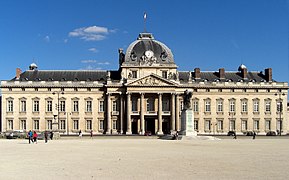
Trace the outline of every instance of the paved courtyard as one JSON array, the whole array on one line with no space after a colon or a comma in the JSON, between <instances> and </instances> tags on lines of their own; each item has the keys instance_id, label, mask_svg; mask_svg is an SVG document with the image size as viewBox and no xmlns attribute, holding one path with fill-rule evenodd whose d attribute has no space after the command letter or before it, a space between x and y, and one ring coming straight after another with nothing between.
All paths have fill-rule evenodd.
<instances>
[{"instance_id":1,"label":"paved courtyard","mask_svg":"<svg viewBox=\"0 0 289 180\"><path fill-rule=\"evenodd\" d=\"M55 180L60 179L83 179L87 180L94 179L207 179L289 179L289 139L279 138L259 139L253 140L249 138L213 140L181 140L177 141L157 139L153 137L95 137L93 140L86 137L82 139L74 138L63 138L59 140L50 141L46 145L42 139L36 144L28 144L28 140L14 140L0 139L0 179L51 179Z\"/></svg>"}]
</instances>

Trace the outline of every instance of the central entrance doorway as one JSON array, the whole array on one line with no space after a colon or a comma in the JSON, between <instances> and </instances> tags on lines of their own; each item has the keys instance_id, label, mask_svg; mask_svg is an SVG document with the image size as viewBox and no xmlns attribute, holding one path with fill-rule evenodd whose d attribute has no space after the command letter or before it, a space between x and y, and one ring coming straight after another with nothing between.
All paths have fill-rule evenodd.
<instances>
[{"instance_id":1,"label":"central entrance doorway","mask_svg":"<svg viewBox=\"0 0 289 180\"><path fill-rule=\"evenodd\" d=\"M148 131L150 131L152 135L155 135L155 118L145 118L145 129L146 133Z\"/></svg>"}]
</instances>

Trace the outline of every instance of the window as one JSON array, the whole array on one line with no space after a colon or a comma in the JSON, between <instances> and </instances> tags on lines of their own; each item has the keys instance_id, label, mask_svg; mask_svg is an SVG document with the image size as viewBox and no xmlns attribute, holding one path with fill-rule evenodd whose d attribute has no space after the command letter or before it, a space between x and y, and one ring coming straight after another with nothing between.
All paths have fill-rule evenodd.
<instances>
[{"instance_id":1,"label":"window","mask_svg":"<svg viewBox=\"0 0 289 180\"><path fill-rule=\"evenodd\" d=\"M132 111L134 112L138 111L137 108L137 102L138 102L136 98L133 98L132 101Z\"/></svg>"},{"instance_id":2,"label":"window","mask_svg":"<svg viewBox=\"0 0 289 180\"><path fill-rule=\"evenodd\" d=\"M199 105L198 101L199 100L193 100L193 110L194 112L198 112L199 110L199 108L198 103Z\"/></svg>"},{"instance_id":3,"label":"window","mask_svg":"<svg viewBox=\"0 0 289 180\"><path fill-rule=\"evenodd\" d=\"M112 129L115 130L117 129L117 120L113 120L112 123Z\"/></svg>"},{"instance_id":4,"label":"window","mask_svg":"<svg viewBox=\"0 0 289 180\"><path fill-rule=\"evenodd\" d=\"M104 120L99 120L99 130L104 130Z\"/></svg>"},{"instance_id":5,"label":"window","mask_svg":"<svg viewBox=\"0 0 289 180\"><path fill-rule=\"evenodd\" d=\"M259 112L259 101L258 100L254 100L253 103L253 112Z\"/></svg>"},{"instance_id":6,"label":"window","mask_svg":"<svg viewBox=\"0 0 289 180\"><path fill-rule=\"evenodd\" d=\"M241 123L241 130L243 131L247 131L247 120L242 120Z\"/></svg>"},{"instance_id":7,"label":"window","mask_svg":"<svg viewBox=\"0 0 289 180\"><path fill-rule=\"evenodd\" d=\"M7 130L13 130L13 120L8 120L8 123Z\"/></svg>"},{"instance_id":8,"label":"window","mask_svg":"<svg viewBox=\"0 0 289 180\"><path fill-rule=\"evenodd\" d=\"M271 130L271 120L267 119L266 121L265 119L265 130L267 131Z\"/></svg>"},{"instance_id":9,"label":"window","mask_svg":"<svg viewBox=\"0 0 289 180\"><path fill-rule=\"evenodd\" d=\"M279 118L277 121L277 127L276 127L279 132L280 132L280 129L284 129L282 127L282 122Z\"/></svg>"},{"instance_id":10,"label":"window","mask_svg":"<svg viewBox=\"0 0 289 180\"><path fill-rule=\"evenodd\" d=\"M168 106L170 106L169 99L163 99L162 102L162 111L170 111L170 107Z\"/></svg>"},{"instance_id":11,"label":"window","mask_svg":"<svg viewBox=\"0 0 289 180\"><path fill-rule=\"evenodd\" d=\"M254 120L253 123L254 123L253 126L253 130L258 131L259 129L259 120Z\"/></svg>"},{"instance_id":12,"label":"window","mask_svg":"<svg viewBox=\"0 0 289 180\"><path fill-rule=\"evenodd\" d=\"M26 112L26 101L25 100L21 100L20 105L20 112Z\"/></svg>"},{"instance_id":13,"label":"window","mask_svg":"<svg viewBox=\"0 0 289 180\"><path fill-rule=\"evenodd\" d=\"M35 130L39 130L39 120L34 120L33 123L33 129Z\"/></svg>"},{"instance_id":14,"label":"window","mask_svg":"<svg viewBox=\"0 0 289 180\"><path fill-rule=\"evenodd\" d=\"M137 78L137 71L132 71L132 78Z\"/></svg>"},{"instance_id":15,"label":"window","mask_svg":"<svg viewBox=\"0 0 289 180\"><path fill-rule=\"evenodd\" d=\"M282 112L282 107L283 109L282 105L282 102L277 102L277 112Z\"/></svg>"},{"instance_id":16,"label":"window","mask_svg":"<svg viewBox=\"0 0 289 180\"><path fill-rule=\"evenodd\" d=\"M115 99L112 103L112 111L115 112L117 111L117 101Z\"/></svg>"},{"instance_id":17,"label":"window","mask_svg":"<svg viewBox=\"0 0 289 180\"><path fill-rule=\"evenodd\" d=\"M205 112L210 112L211 110L211 101L209 100L205 100Z\"/></svg>"},{"instance_id":18,"label":"window","mask_svg":"<svg viewBox=\"0 0 289 180\"><path fill-rule=\"evenodd\" d=\"M194 130L197 131L199 130L199 124L198 120L195 119L194 122Z\"/></svg>"},{"instance_id":19,"label":"window","mask_svg":"<svg viewBox=\"0 0 289 180\"><path fill-rule=\"evenodd\" d=\"M86 101L86 112L92 112L92 101Z\"/></svg>"},{"instance_id":20,"label":"window","mask_svg":"<svg viewBox=\"0 0 289 180\"><path fill-rule=\"evenodd\" d=\"M271 103L268 99L266 102L265 100L265 112L270 112L271 110Z\"/></svg>"},{"instance_id":21,"label":"window","mask_svg":"<svg viewBox=\"0 0 289 180\"><path fill-rule=\"evenodd\" d=\"M73 120L73 128L74 130L78 130L79 128L79 121L77 120Z\"/></svg>"},{"instance_id":22,"label":"window","mask_svg":"<svg viewBox=\"0 0 289 180\"><path fill-rule=\"evenodd\" d=\"M99 101L99 112L104 112L104 101Z\"/></svg>"},{"instance_id":23,"label":"window","mask_svg":"<svg viewBox=\"0 0 289 180\"><path fill-rule=\"evenodd\" d=\"M247 112L248 110L248 105L247 101L242 101L242 112Z\"/></svg>"},{"instance_id":24,"label":"window","mask_svg":"<svg viewBox=\"0 0 289 180\"><path fill-rule=\"evenodd\" d=\"M65 101L60 101L60 110L58 111L62 112L65 112Z\"/></svg>"},{"instance_id":25,"label":"window","mask_svg":"<svg viewBox=\"0 0 289 180\"><path fill-rule=\"evenodd\" d=\"M52 130L52 120L47 120L47 128L46 126L47 130Z\"/></svg>"},{"instance_id":26,"label":"window","mask_svg":"<svg viewBox=\"0 0 289 180\"><path fill-rule=\"evenodd\" d=\"M218 120L217 123L217 131L222 131L223 129L223 120Z\"/></svg>"},{"instance_id":27,"label":"window","mask_svg":"<svg viewBox=\"0 0 289 180\"><path fill-rule=\"evenodd\" d=\"M47 101L47 110L46 108L47 112L52 112L52 101Z\"/></svg>"},{"instance_id":28,"label":"window","mask_svg":"<svg viewBox=\"0 0 289 180\"><path fill-rule=\"evenodd\" d=\"M86 120L86 130L91 130L92 128L92 120Z\"/></svg>"},{"instance_id":29,"label":"window","mask_svg":"<svg viewBox=\"0 0 289 180\"><path fill-rule=\"evenodd\" d=\"M182 111L184 107L184 105L183 101L180 101L180 110Z\"/></svg>"},{"instance_id":30,"label":"window","mask_svg":"<svg viewBox=\"0 0 289 180\"><path fill-rule=\"evenodd\" d=\"M235 100L230 100L230 104L229 111L231 112L235 112Z\"/></svg>"},{"instance_id":31,"label":"window","mask_svg":"<svg viewBox=\"0 0 289 180\"><path fill-rule=\"evenodd\" d=\"M223 112L223 100L217 100L217 112Z\"/></svg>"},{"instance_id":32,"label":"window","mask_svg":"<svg viewBox=\"0 0 289 180\"><path fill-rule=\"evenodd\" d=\"M33 105L33 112L39 112L39 100L34 100Z\"/></svg>"},{"instance_id":33,"label":"window","mask_svg":"<svg viewBox=\"0 0 289 180\"><path fill-rule=\"evenodd\" d=\"M230 120L229 123L229 131L235 131L235 120Z\"/></svg>"},{"instance_id":34,"label":"window","mask_svg":"<svg viewBox=\"0 0 289 180\"><path fill-rule=\"evenodd\" d=\"M7 112L13 112L13 100L8 100L7 104L8 102L7 108Z\"/></svg>"},{"instance_id":35,"label":"window","mask_svg":"<svg viewBox=\"0 0 289 180\"><path fill-rule=\"evenodd\" d=\"M78 112L79 110L79 102L77 101L73 101L73 112Z\"/></svg>"},{"instance_id":36,"label":"window","mask_svg":"<svg viewBox=\"0 0 289 180\"><path fill-rule=\"evenodd\" d=\"M162 76L163 78L167 78L167 71L162 71Z\"/></svg>"},{"instance_id":37,"label":"window","mask_svg":"<svg viewBox=\"0 0 289 180\"><path fill-rule=\"evenodd\" d=\"M26 130L26 120L21 120L20 123L20 129L22 130Z\"/></svg>"},{"instance_id":38,"label":"window","mask_svg":"<svg viewBox=\"0 0 289 180\"><path fill-rule=\"evenodd\" d=\"M154 98L150 98L148 99L147 100L147 111L154 111L155 110L154 105Z\"/></svg>"},{"instance_id":39,"label":"window","mask_svg":"<svg viewBox=\"0 0 289 180\"><path fill-rule=\"evenodd\" d=\"M210 131L211 129L211 125L210 120L205 120L205 131Z\"/></svg>"},{"instance_id":40,"label":"window","mask_svg":"<svg viewBox=\"0 0 289 180\"><path fill-rule=\"evenodd\" d=\"M64 120L60 120L60 130L65 130L66 128L66 121Z\"/></svg>"}]
</instances>

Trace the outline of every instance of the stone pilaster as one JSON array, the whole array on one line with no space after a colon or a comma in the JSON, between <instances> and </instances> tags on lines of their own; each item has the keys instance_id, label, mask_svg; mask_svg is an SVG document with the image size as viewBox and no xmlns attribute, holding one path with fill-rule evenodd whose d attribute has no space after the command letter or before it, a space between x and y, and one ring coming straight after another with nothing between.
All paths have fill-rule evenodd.
<instances>
[{"instance_id":1,"label":"stone pilaster","mask_svg":"<svg viewBox=\"0 0 289 180\"><path fill-rule=\"evenodd\" d=\"M123 104L124 106L123 100L123 96L124 95L120 94L120 115L119 113L120 120L120 124L119 128L120 126L119 132L120 130L120 134L123 134L123 117L124 113L123 112L124 109Z\"/></svg>"},{"instance_id":2,"label":"stone pilaster","mask_svg":"<svg viewBox=\"0 0 289 180\"><path fill-rule=\"evenodd\" d=\"M107 127L106 134L111 134L111 97L110 93L107 93Z\"/></svg>"},{"instance_id":3,"label":"stone pilaster","mask_svg":"<svg viewBox=\"0 0 289 180\"><path fill-rule=\"evenodd\" d=\"M176 111L175 106L175 94L173 93L171 97L171 131L175 131L176 130L175 126L176 128L175 123L176 125L175 120L175 109Z\"/></svg>"},{"instance_id":4,"label":"stone pilaster","mask_svg":"<svg viewBox=\"0 0 289 180\"><path fill-rule=\"evenodd\" d=\"M127 104L126 102L127 108L127 127L126 134L132 134L131 127L131 94L129 93L127 93Z\"/></svg>"},{"instance_id":5,"label":"stone pilaster","mask_svg":"<svg viewBox=\"0 0 289 180\"><path fill-rule=\"evenodd\" d=\"M161 135L163 134L162 127L162 95L161 93L157 94L159 95L158 98L158 128L157 135Z\"/></svg>"},{"instance_id":6,"label":"stone pilaster","mask_svg":"<svg viewBox=\"0 0 289 180\"><path fill-rule=\"evenodd\" d=\"M145 122L144 117L144 109L145 111L144 102L144 93L141 93L140 106L141 110L140 117L140 123L141 121L140 125L141 125L139 134L142 134L143 136L145 129L144 124L145 126L144 120Z\"/></svg>"},{"instance_id":7,"label":"stone pilaster","mask_svg":"<svg viewBox=\"0 0 289 180\"><path fill-rule=\"evenodd\" d=\"M176 104L175 108L176 112L175 110L176 114L175 112L176 118L176 131L180 131L180 108L179 110L180 106L179 96L180 95L176 94Z\"/></svg>"}]
</instances>

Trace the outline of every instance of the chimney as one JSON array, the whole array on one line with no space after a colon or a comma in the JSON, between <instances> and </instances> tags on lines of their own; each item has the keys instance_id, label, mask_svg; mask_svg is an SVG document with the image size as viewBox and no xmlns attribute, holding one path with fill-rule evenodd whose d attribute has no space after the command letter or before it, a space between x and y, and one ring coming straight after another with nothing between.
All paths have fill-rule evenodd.
<instances>
[{"instance_id":1,"label":"chimney","mask_svg":"<svg viewBox=\"0 0 289 180\"><path fill-rule=\"evenodd\" d=\"M225 79L225 69L224 68L220 68L219 71L219 78L221 79Z\"/></svg>"},{"instance_id":2,"label":"chimney","mask_svg":"<svg viewBox=\"0 0 289 180\"><path fill-rule=\"evenodd\" d=\"M244 79L248 78L247 77L247 68L243 68L242 70L241 68L241 77Z\"/></svg>"},{"instance_id":3,"label":"chimney","mask_svg":"<svg viewBox=\"0 0 289 180\"><path fill-rule=\"evenodd\" d=\"M272 68L269 68L265 69L265 78L267 82L272 82Z\"/></svg>"},{"instance_id":4,"label":"chimney","mask_svg":"<svg viewBox=\"0 0 289 180\"><path fill-rule=\"evenodd\" d=\"M20 78L20 76L22 72L20 68L16 68L16 79L19 80Z\"/></svg>"},{"instance_id":5,"label":"chimney","mask_svg":"<svg viewBox=\"0 0 289 180\"><path fill-rule=\"evenodd\" d=\"M195 77L196 79L200 79L201 78L200 75L200 68L196 68L194 69Z\"/></svg>"}]
</instances>

